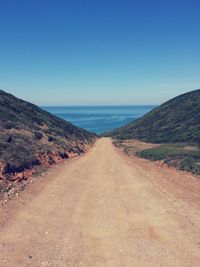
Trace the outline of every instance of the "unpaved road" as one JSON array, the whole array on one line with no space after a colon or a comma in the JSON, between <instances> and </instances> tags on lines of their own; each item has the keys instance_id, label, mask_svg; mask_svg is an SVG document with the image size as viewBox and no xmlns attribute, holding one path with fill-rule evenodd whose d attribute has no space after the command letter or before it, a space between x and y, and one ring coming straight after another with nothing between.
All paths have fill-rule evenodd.
<instances>
[{"instance_id":1,"label":"unpaved road","mask_svg":"<svg viewBox=\"0 0 200 267\"><path fill-rule=\"evenodd\" d=\"M42 179L30 189L1 209L1 216L5 216L0 228L0 267L49 266L77 266L94 267L103 266L114 267L139 266L143 267L148 266L187 266L191 267L200 266L200 182L196 177L164 167L157 166L153 163L138 159L129 159L117 152L110 140L105 138L98 141L92 149L86 155L54 169L49 177L44 178L46 185L42 184Z\"/></svg>"}]
</instances>

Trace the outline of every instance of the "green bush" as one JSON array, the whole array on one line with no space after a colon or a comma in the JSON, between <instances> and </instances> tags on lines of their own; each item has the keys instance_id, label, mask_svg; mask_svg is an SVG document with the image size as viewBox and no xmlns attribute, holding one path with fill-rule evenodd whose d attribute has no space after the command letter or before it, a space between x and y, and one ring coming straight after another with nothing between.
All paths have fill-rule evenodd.
<instances>
[{"instance_id":1,"label":"green bush","mask_svg":"<svg viewBox=\"0 0 200 267\"><path fill-rule=\"evenodd\" d=\"M178 146L173 145L169 146L161 145L161 146L153 148L140 151L136 153L137 156L154 161L162 160L163 161L167 164L171 166L172 165L182 170L186 170L192 172L192 173L200 175L200 150L184 150L184 147L178 145Z\"/></svg>"},{"instance_id":2,"label":"green bush","mask_svg":"<svg viewBox=\"0 0 200 267\"><path fill-rule=\"evenodd\" d=\"M9 122L9 121L5 123L4 124L5 129L9 129L16 128L16 124L13 122Z\"/></svg>"},{"instance_id":3,"label":"green bush","mask_svg":"<svg viewBox=\"0 0 200 267\"><path fill-rule=\"evenodd\" d=\"M179 157L181 153L182 153L180 148L176 146L166 146L162 145L164 146L160 146L153 148L144 150L137 152L137 155L144 158L152 160L161 160L171 157L169 158L174 158Z\"/></svg>"},{"instance_id":4,"label":"green bush","mask_svg":"<svg viewBox=\"0 0 200 267\"><path fill-rule=\"evenodd\" d=\"M35 134L35 137L37 140L41 140L43 136L43 134L41 132L37 131L33 134Z\"/></svg>"}]
</instances>

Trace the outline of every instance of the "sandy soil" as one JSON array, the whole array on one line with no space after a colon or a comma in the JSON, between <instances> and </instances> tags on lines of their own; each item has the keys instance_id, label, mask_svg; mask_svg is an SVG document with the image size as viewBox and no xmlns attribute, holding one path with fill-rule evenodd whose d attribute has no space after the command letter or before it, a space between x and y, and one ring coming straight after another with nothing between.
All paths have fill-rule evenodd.
<instances>
[{"instance_id":1,"label":"sandy soil","mask_svg":"<svg viewBox=\"0 0 200 267\"><path fill-rule=\"evenodd\" d=\"M151 162L136 158L131 159L124 156L113 146L110 139L104 138L98 141L93 148L84 156L56 168L48 175L34 184L19 197L11 201L4 207L0 209L1 222L0 227L0 266L4 267L43 266L77 266L94 267L103 266L107 267L146 266L188 266L194 267L200 265L200 180L192 175L162 166L158 166Z\"/></svg>"},{"instance_id":2,"label":"sandy soil","mask_svg":"<svg viewBox=\"0 0 200 267\"><path fill-rule=\"evenodd\" d=\"M161 144L156 144L143 142L138 140L123 140L119 141L116 141L122 144L120 145L123 146L129 146L134 147L139 149L137 150L141 150L153 148L158 146Z\"/></svg>"}]
</instances>

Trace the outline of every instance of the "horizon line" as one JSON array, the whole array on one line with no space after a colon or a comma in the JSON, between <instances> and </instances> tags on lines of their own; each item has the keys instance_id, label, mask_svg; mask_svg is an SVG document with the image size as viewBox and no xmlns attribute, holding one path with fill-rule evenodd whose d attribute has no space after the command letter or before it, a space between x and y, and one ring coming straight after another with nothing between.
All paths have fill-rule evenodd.
<instances>
[{"instance_id":1,"label":"horizon line","mask_svg":"<svg viewBox=\"0 0 200 267\"><path fill-rule=\"evenodd\" d=\"M42 108L55 107L124 107L141 106L147 106L154 107L159 105L161 104L126 104L128 105L124 104L114 104L108 105L110 104L102 105L104 104L100 105L102 104L94 105L82 105L84 104L78 105L79 104L71 105L62 105L64 104L60 105L39 105L41 104L37 105Z\"/></svg>"}]
</instances>

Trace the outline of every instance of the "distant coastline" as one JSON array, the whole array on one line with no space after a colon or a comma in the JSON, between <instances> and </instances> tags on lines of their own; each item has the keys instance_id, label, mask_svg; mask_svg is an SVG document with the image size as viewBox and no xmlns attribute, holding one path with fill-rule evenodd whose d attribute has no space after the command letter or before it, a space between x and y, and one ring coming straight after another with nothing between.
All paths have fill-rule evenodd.
<instances>
[{"instance_id":1,"label":"distant coastline","mask_svg":"<svg viewBox=\"0 0 200 267\"><path fill-rule=\"evenodd\" d=\"M111 106L43 106L42 108L47 111L65 120L69 121L75 125L79 127L83 128L89 131L99 134L109 131L122 126L128 123L137 119L156 107L156 105L129 105L125 106L123 105L119 106L115 106L109 105Z\"/></svg>"}]
</instances>

